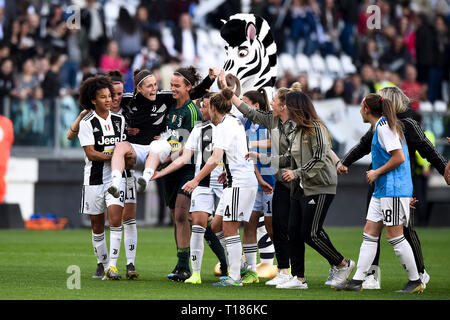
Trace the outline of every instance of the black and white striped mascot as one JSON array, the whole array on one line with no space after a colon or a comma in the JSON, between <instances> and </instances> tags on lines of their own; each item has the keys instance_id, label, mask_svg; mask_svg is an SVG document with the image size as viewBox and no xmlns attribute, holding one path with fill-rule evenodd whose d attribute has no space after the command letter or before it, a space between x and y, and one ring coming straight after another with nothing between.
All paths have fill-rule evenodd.
<instances>
[{"instance_id":1,"label":"black and white striped mascot","mask_svg":"<svg viewBox=\"0 0 450 320\"><path fill-rule=\"evenodd\" d=\"M275 84L277 73L277 49L268 23L263 18L250 14L244 14L240 13L231 16L224 24L220 31L221 36L226 42L226 60L223 68L227 76L227 83L230 78L231 85L233 76L239 80L239 84L235 90L241 97L243 93L254 90L265 89L269 101L272 100L273 90ZM257 236L260 259L261 263L257 265L257 272L259 277L266 278L272 278L276 276L278 269L273 263L275 251L273 244L265 229L264 220L264 216L262 216L259 221L257 232Z\"/></svg>"}]
</instances>

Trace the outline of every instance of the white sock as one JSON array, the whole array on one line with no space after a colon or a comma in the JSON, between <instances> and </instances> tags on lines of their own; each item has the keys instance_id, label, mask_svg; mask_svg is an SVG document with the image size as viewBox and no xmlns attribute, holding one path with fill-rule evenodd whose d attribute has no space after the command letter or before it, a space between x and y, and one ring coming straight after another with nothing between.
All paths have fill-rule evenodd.
<instances>
[{"instance_id":1,"label":"white sock","mask_svg":"<svg viewBox=\"0 0 450 320\"><path fill-rule=\"evenodd\" d=\"M102 263L106 269L108 263L108 252L105 238L105 234L104 232L100 234L94 234L92 231L92 243L94 250L94 252L97 258L97 263Z\"/></svg>"},{"instance_id":2,"label":"white sock","mask_svg":"<svg viewBox=\"0 0 450 320\"><path fill-rule=\"evenodd\" d=\"M275 254L275 249L273 243L271 239L268 235L264 222L264 216L261 216L258 223L257 234L257 245L258 243L260 262L266 264L273 265L274 258Z\"/></svg>"},{"instance_id":3,"label":"white sock","mask_svg":"<svg viewBox=\"0 0 450 320\"><path fill-rule=\"evenodd\" d=\"M117 262L119 255L121 245L122 235L122 226L118 227L110 227L110 256L108 268L112 266L116 267Z\"/></svg>"},{"instance_id":4,"label":"white sock","mask_svg":"<svg viewBox=\"0 0 450 320\"><path fill-rule=\"evenodd\" d=\"M112 185L116 187L118 189L120 189L120 185L122 180L122 173L118 170L113 170L111 174L112 180Z\"/></svg>"},{"instance_id":5,"label":"white sock","mask_svg":"<svg viewBox=\"0 0 450 320\"><path fill-rule=\"evenodd\" d=\"M360 250L359 256L357 264L357 269L353 278L355 280L364 280L365 277L370 268L373 261L376 255L377 248L378 244L378 237L376 237L363 233L363 241L361 245Z\"/></svg>"},{"instance_id":6,"label":"white sock","mask_svg":"<svg viewBox=\"0 0 450 320\"><path fill-rule=\"evenodd\" d=\"M215 233L215 234L223 248L225 253L227 264L229 266L228 254L227 251L225 238L223 232L224 231L219 231L221 232Z\"/></svg>"},{"instance_id":7,"label":"white sock","mask_svg":"<svg viewBox=\"0 0 450 320\"><path fill-rule=\"evenodd\" d=\"M153 175L154 174L154 170L150 168L145 168L143 172L143 177L147 183L149 182Z\"/></svg>"},{"instance_id":8,"label":"white sock","mask_svg":"<svg viewBox=\"0 0 450 320\"><path fill-rule=\"evenodd\" d=\"M123 222L124 236L124 244L126 252L127 265L132 262L134 266L137 246L137 230L136 221L135 219L131 219Z\"/></svg>"},{"instance_id":9,"label":"white sock","mask_svg":"<svg viewBox=\"0 0 450 320\"><path fill-rule=\"evenodd\" d=\"M415 261L412 249L409 243L408 243L403 235L395 238L389 239L388 238L388 242L393 246L395 253L399 259L401 263L408 273L409 280L415 281L419 279L419 275Z\"/></svg>"},{"instance_id":10,"label":"white sock","mask_svg":"<svg viewBox=\"0 0 450 320\"><path fill-rule=\"evenodd\" d=\"M192 225L192 231L190 241L191 264L193 272L201 273L202 258L204 251L204 235L206 229L199 225Z\"/></svg>"},{"instance_id":11,"label":"white sock","mask_svg":"<svg viewBox=\"0 0 450 320\"><path fill-rule=\"evenodd\" d=\"M229 274L232 279L236 281L239 281L241 277L240 275L240 271L242 252L242 247L240 238L239 234L235 236L225 237L226 242L226 246L228 255L230 272Z\"/></svg>"},{"instance_id":12,"label":"white sock","mask_svg":"<svg viewBox=\"0 0 450 320\"><path fill-rule=\"evenodd\" d=\"M257 248L257 243L252 243L254 244L243 244L243 251L248 267L249 270L256 272L257 256L257 252L258 246Z\"/></svg>"}]
</instances>

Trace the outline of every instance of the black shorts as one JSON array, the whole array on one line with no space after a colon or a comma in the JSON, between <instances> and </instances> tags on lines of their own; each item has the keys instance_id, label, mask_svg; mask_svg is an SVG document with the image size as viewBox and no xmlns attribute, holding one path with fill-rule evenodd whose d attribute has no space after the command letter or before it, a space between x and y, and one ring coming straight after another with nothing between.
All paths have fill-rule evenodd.
<instances>
[{"instance_id":1,"label":"black shorts","mask_svg":"<svg viewBox=\"0 0 450 320\"><path fill-rule=\"evenodd\" d=\"M171 209L175 208L176 199L178 194L182 194L190 198L192 196L189 194L184 192L182 188L185 184L194 178L194 170L180 170L163 177L163 187L164 199L167 206Z\"/></svg>"}]
</instances>

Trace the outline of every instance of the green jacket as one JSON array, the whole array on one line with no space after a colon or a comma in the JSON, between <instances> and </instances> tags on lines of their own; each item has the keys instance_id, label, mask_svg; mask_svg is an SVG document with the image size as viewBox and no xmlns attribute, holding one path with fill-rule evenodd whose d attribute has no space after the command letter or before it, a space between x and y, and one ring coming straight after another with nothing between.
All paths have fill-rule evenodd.
<instances>
[{"instance_id":1,"label":"green jacket","mask_svg":"<svg viewBox=\"0 0 450 320\"><path fill-rule=\"evenodd\" d=\"M270 131L272 156L270 157L263 157L260 159L261 163L268 164L270 163L274 170L274 175L277 180L288 188L290 188L291 183L287 182L281 177L282 171L281 169L293 169L290 164L292 164L289 149L291 142L294 138L297 132L295 123L289 120L283 123L280 118L274 117L272 111L265 111L257 110L242 102L237 108L247 119L262 126Z\"/></svg>"},{"instance_id":2,"label":"green jacket","mask_svg":"<svg viewBox=\"0 0 450 320\"><path fill-rule=\"evenodd\" d=\"M299 130L292 142L290 151L291 155L291 165L294 169L294 174L300 180L293 180L291 188L291 196L294 192L299 185L303 187L305 196L321 194L336 194L337 182L337 174L335 166L332 159L330 137L327 129L318 122L314 121L314 134L308 134L302 129Z\"/></svg>"}]
</instances>

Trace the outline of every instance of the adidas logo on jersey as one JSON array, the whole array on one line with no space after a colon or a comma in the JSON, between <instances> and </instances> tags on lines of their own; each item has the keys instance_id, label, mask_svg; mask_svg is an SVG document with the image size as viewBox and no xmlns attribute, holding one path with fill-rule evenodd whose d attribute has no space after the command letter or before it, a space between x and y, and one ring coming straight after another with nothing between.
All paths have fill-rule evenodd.
<instances>
[{"instance_id":1,"label":"adidas logo on jersey","mask_svg":"<svg viewBox=\"0 0 450 320\"><path fill-rule=\"evenodd\" d=\"M97 132L101 131L96 127L93 129L94 134L96 132Z\"/></svg>"}]
</instances>

